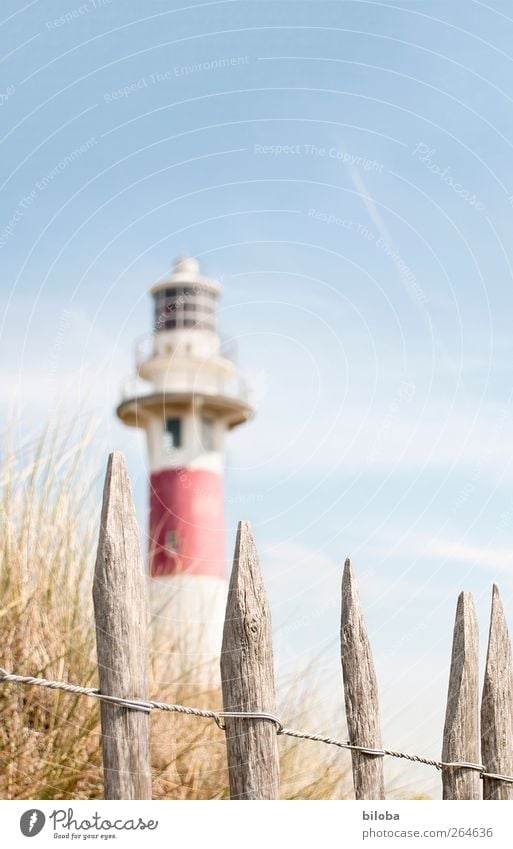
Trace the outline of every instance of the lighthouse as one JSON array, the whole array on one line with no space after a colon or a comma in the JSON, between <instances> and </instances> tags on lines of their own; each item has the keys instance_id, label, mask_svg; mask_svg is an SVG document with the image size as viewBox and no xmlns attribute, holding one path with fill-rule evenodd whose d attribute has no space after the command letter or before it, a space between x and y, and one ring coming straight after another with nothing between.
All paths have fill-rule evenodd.
<instances>
[{"instance_id":1,"label":"lighthouse","mask_svg":"<svg viewBox=\"0 0 513 849\"><path fill-rule=\"evenodd\" d=\"M149 535L148 566L152 604L159 651L173 653L173 666L177 671L205 678L201 670L212 670L212 661L219 657L227 589L225 554L225 529L223 483L225 435L248 419L252 414L237 367L222 345L217 326L217 305L221 290L219 283L204 276L196 259L188 257L177 261L169 278L155 284L150 290L154 306L154 326L152 334L138 343L136 350L136 382L117 408L117 414L124 424L145 430L149 468Z\"/></svg>"}]
</instances>

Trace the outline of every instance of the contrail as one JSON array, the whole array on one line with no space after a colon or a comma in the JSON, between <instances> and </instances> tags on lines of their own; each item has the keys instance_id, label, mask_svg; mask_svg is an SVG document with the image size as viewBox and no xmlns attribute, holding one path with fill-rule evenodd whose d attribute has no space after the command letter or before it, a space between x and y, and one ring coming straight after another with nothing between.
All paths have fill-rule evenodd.
<instances>
[{"instance_id":1,"label":"contrail","mask_svg":"<svg viewBox=\"0 0 513 849\"><path fill-rule=\"evenodd\" d=\"M392 259L399 277L403 285L416 302L425 304L428 300L426 295L417 281L415 276L407 266L399 253L374 201L370 195L360 173L354 166L349 166L350 175L370 218L378 231L385 253Z\"/></svg>"}]
</instances>

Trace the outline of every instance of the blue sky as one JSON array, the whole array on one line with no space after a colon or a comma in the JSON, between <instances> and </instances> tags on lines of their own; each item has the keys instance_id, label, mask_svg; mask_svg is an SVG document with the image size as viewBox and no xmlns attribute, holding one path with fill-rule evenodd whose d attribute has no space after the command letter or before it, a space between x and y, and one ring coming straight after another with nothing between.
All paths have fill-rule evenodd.
<instances>
[{"instance_id":1,"label":"blue sky","mask_svg":"<svg viewBox=\"0 0 513 849\"><path fill-rule=\"evenodd\" d=\"M342 697L337 655L339 584L343 559L350 554L359 580L376 657L387 744L438 755L456 598L462 588L476 594L484 652L492 580L498 583L512 621L513 465L511 461L513 145L513 14L508 2L344 2L153 2L144 12L136 2L6 2L2 6L1 162L2 166L0 372L2 419L23 413L23 438L36 432L61 398L71 418L97 419L99 453L120 447L127 455L143 529L147 517L144 442L112 415L123 379L133 371L133 341L151 329L151 303L146 291L182 252L198 255L206 273L224 282L220 321L252 386L257 417L231 437L227 457L227 509L231 540L239 517L252 520L273 605L279 666L284 675L318 654L319 704L328 702L327 685ZM438 778L424 769L414 780L432 790Z\"/></svg>"}]
</instances>

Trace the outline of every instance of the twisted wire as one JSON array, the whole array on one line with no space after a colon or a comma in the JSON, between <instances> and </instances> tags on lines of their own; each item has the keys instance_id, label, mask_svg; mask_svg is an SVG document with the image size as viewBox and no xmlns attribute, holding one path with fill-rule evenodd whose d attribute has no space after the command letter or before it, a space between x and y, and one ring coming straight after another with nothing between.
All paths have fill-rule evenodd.
<instances>
[{"instance_id":1,"label":"twisted wire","mask_svg":"<svg viewBox=\"0 0 513 849\"><path fill-rule=\"evenodd\" d=\"M455 768L477 770L482 779L487 778L513 784L513 777L499 774L486 772L484 765L467 762L445 762L427 758L419 755L400 752L388 749L378 749L362 746L320 734L302 731L284 727L279 718L269 712L260 712L214 711L176 704L133 698L124 698L101 693L97 688L88 688L65 682L30 676L23 676L8 672L0 666L0 682L22 684L67 692L74 695L87 696L108 703L149 714L154 710L158 710L209 719L213 719L221 730L226 731L226 724L221 721L225 718L262 720L271 722L275 725L276 733L282 736L319 742L378 758L388 756L434 767L438 770Z\"/></svg>"}]
</instances>

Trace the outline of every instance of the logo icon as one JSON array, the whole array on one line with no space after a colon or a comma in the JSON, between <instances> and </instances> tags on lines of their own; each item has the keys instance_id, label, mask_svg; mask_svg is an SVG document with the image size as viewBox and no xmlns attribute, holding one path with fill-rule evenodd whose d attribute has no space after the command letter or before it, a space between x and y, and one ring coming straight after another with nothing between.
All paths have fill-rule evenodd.
<instances>
[{"instance_id":1,"label":"logo icon","mask_svg":"<svg viewBox=\"0 0 513 849\"><path fill-rule=\"evenodd\" d=\"M31 809L24 812L20 819L20 829L23 835L27 837L33 837L40 833L44 826L46 817L43 812L37 809Z\"/></svg>"}]
</instances>

